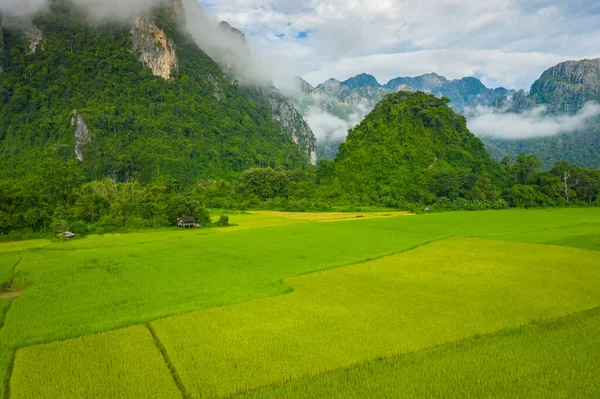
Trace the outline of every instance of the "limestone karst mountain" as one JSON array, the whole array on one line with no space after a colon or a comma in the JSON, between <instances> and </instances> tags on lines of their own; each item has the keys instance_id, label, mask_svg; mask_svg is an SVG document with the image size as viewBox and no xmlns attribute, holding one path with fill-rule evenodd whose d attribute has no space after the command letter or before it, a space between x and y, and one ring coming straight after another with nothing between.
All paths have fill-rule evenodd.
<instances>
[{"instance_id":1,"label":"limestone karst mountain","mask_svg":"<svg viewBox=\"0 0 600 399\"><path fill-rule=\"evenodd\" d=\"M543 116L552 117L575 114L590 101L600 102L600 60L566 61L548 70L532 86L530 92L510 90L503 88L489 89L479 80L473 77L451 80L434 73L413 77L401 77L393 79L382 86L372 75L361 74L342 82L332 78L314 88L301 79L297 79L297 89L294 98L296 107L307 119L318 137L318 156L333 159L337 153L338 145L344 141L347 132L362 120L384 96L397 91L419 91L450 99L449 107L469 118L475 118L486 113L521 115L543 106ZM506 156L514 158L522 152L538 155L548 169L558 160L564 160L586 167L600 167L600 122L592 122L583 129L578 131L558 132L555 136L524 139L502 139L486 136L484 131L481 137L490 153L499 160ZM328 123L319 123L325 119Z\"/></svg>"},{"instance_id":2,"label":"limestone karst mountain","mask_svg":"<svg viewBox=\"0 0 600 399\"><path fill-rule=\"evenodd\" d=\"M139 180L146 183L159 180L189 185L203 178L232 178L244 170L258 165L288 168L301 168L311 160L310 144L297 139L300 134L278 120L269 105L254 101L234 82L224 74L221 66L206 54L183 28L181 20L185 13L179 0L173 0L130 22L107 22L90 24L83 13L67 0L54 0L26 25L2 25L0 64L3 70L0 74L0 172L3 178L15 178L36 172L47 160L68 161L68 167L79 169L85 177L92 179L109 177L117 181ZM81 126L85 126L85 134L79 134Z\"/></svg>"}]
</instances>

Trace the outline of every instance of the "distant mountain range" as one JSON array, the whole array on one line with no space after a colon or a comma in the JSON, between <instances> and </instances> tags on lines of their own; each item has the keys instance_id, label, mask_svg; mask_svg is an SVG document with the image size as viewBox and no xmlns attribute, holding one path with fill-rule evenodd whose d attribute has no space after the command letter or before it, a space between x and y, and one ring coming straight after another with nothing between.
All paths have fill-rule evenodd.
<instances>
[{"instance_id":1,"label":"distant mountain range","mask_svg":"<svg viewBox=\"0 0 600 399\"><path fill-rule=\"evenodd\" d=\"M451 80L434 73L413 77L399 77L381 85L374 76L364 73L341 82L335 79L331 79L315 87L300 78L297 79L297 92L292 95L296 108L307 120L319 138L317 151L319 156L331 159L335 157L339 144L344 141L347 130L353 127L365 117L384 96L399 91L422 91L436 96L449 98L451 108L471 119L484 114L509 114L524 115L541 107L534 123L542 122L544 117L551 118L574 115L589 101L600 102L600 60L567 61L547 70L533 85L529 93L501 88L489 89L478 79L473 77ZM600 123L594 120L576 131L557 132L550 137L535 137L524 139L511 139L488 135L484 132L478 132L494 158L500 159L506 156L515 157L521 152L537 154L548 168L557 160L564 160L587 167L600 167ZM510 125L506 129L510 134Z\"/></svg>"}]
</instances>

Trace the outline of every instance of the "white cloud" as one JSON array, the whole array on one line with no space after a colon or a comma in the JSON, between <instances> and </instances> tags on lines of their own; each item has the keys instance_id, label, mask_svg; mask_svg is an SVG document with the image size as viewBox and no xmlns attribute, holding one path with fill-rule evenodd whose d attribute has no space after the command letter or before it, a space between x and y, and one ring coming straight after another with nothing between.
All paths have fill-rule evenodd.
<instances>
[{"instance_id":1,"label":"white cloud","mask_svg":"<svg viewBox=\"0 0 600 399\"><path fill-rule=\"evenodd\" d=\"M546 115L546 107L539 107L531 111L520 114L509 113L505 114L495 114L491 113L473 118L468 121L468 127L475 135L511 140L553 136L563 133L569 133L583 130L592 119L600 116L600 104L593 102L588 102L576 115L564 115L558 116Z\"/></svg>"},{"instance_id":2,"label":"white cloud","mask_svg":"<svg viewBox=\"0 0 600 399\"><path fill-rule=\"evenodd\" d=\"M306 115L306 119L318 140L323 140L327 139L332 140L342 140L346 138L348 130L354 128L362 119L365 115L351 115L348 119L348 121L343 120L317 107L311 107Z\"/></svg>"},{"instance_id":3,"label":"white cloud","mask_svg":"<svg viewBox=\"0 0 600 399\"><path fill-rule=\"evenodd\" d=\"M146 10L163 2L163 0L129 0L125 1L121 0L71 0L74 4L86 13L90 18L98 21L107 19L116 20L126 20ZM48 0L0 0L0 10L14 14L23 17L36 12L47 4Z\"/></svg>"},{"instance_id":4,"label":"white cloud","mask_svg":"<svg viewBox=\"0 0 600 399\"><path fill-rule=\"evenodd\" d=\"M540 53L510 53L497 50L428 50L398 54L381 54L339 59L333 62L322 65L319 69L306 73L303 77L313 85L332 77L342 80L362 72L367 71L377 77L379 81L384 83L397 76L415 76L431 72L435 72L450 79L454 79L470 76L478 77L489 87L525 88L529 86L547 68L565 60L578 58L574 56L568 56Z\"/></svg>"},{"instance_id":5,"label":"white cloud","mask_svg":"<svg viewBox=\"0 0 600 399\"><path fill-rule=\"evenodd\" d=\"M489 84L527 89L540 72L560 61L594 57L600 47L600 10L596 1L586 0L563 1L555 0L489 0L484 2L477 0L425 0L417 2L405 0L308 0L301 2L285 0L201 0L204 4L220 17L237 26L251 37L258 37L281 58L290 59L289 64L297 67L289 72L320 79L334 76L345 78L360 72L379 73L383 80L406 71L443 73L444 59L434 60L429 57L414 56L428 52L432 54L475 53L463 61L455 57L448 60L460 65L445 68L452 77L474 75L483 77ZM525 78L517 78L521 71L495 64L507 63L503 58L496 59L496 63L470 64L477 54L493 54L502 55L519 55L530 60L534 67L521 59L513 65L517 68L525 67ZM338 69L354 61L374 70L346 68L345 74ZM392 55L397 57L403 64L389 65L383 71L383 65ZM306 38L297 38L299 32L310 32ZM509 65L516 60L514 56L507 61Z\"/></svg>"}]
</instances>

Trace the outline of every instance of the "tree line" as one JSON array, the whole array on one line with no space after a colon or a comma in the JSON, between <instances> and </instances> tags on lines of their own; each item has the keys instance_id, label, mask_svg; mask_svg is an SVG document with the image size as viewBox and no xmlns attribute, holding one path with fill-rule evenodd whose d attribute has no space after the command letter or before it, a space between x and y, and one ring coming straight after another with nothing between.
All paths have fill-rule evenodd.
<instances>
[{"instance_id":1,"label":"tree line","mask_svg":"<svg viewBox=\"0 0 600 399\"><path fill-rule=\"evenodd\" d=\"M60 162L50 158L40 164L39 174L24 180L0 180L0 235L9 238L53 235L68 228L79 234L102 233L123 229L155 228L175 226L177 217L194 216L201 224L211 225L208 209L237 211L255 209L275 209L287 211L325 211L337 209L354 209L367 206L421 211L426 207L432 211L502 209L513 207L519 208L600 206L600 171L583 168L558 161L551 170L542 171L542 163L536 156L521 154L515 161L505 158L501 163L501 184L488 191L496 194L490 197L482 196L476 189L466 193L461 191L461 182L450 180L441 183L445 195L436 196L437 187L427 187L431 201L415 202L397 196L389 190L358 193L343 187L335 176L335 162L320 160L318 166L301 170L289 170L269 168L250 168L233 180L214 179L200 180L190 187L182 187L177 181L162 178L145 185L138 181L118 182L108 178L87 182L77 161Z\"/></svg>"}]
</instances>

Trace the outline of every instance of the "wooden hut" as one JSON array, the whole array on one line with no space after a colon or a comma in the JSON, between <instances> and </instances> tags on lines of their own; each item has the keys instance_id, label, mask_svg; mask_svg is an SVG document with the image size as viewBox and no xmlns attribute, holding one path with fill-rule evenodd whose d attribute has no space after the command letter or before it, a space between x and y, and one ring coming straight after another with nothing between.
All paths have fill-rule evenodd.
<instances>
[{"instance_id":1,"label":"wooden hut","mask_svg":"<svg viewBox=\"0 0 600 399\"><path fill-rule=\"evenodd\" d=\"M185 217L181 217L177 219L177 224L179 228L194 228L197 223L196 224L196 219L191 216L187 216Z\"/></svg>"}]
</instances>

